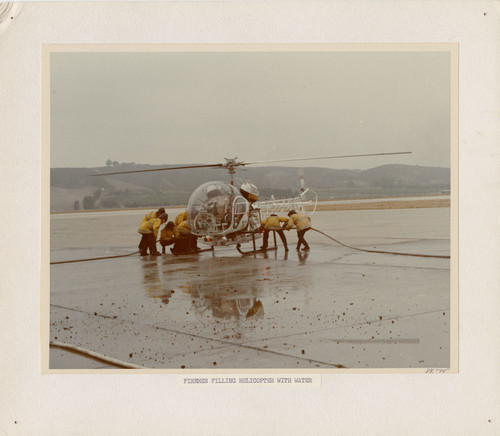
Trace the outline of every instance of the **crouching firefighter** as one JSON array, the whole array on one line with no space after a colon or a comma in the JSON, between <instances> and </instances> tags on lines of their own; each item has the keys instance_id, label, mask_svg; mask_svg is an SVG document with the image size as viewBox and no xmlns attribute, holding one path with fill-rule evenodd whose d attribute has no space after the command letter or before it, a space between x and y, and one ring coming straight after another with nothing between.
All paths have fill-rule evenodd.
<instances>
[{"instance_id":1,"label":"crouching firefighter","mask_svg":"<svg viewBox=\"0 0 500 436\"><path fill-rule=\"evenodd\" d=\"M139 244L140 256L146 256L149 249L150 255L156 256L160 255L156 248L156 240L160 226L168 220L168 215L164 213L158 218L152 218L142 222L137 232L142 235L141 240Z\"/></svg>"},{"instance_id":2,"label":"crouching firefighter","mask_svg":"<svg viewBox=\"0 0 500 436\"><path fill-rule=\"evenodd\" d=\"M187 210L178 215L174 221L175 228L174 233L175 234L174 241L174 247L170 249L173 254L187 254L199 251L197 245L197 236L193 235L190 228L187 215Z\"/></svg>"},{"instance_id":3,"label":"crouching firefighter","mask_svg":"<svg viewBox=\"0 0 500 436\"><path fill-rule=\"evenodd\" d=\"M285 217L281 217L274 214L272 214L260 223L264 233L263 236L263 245L260 249L266 250L268 246L268 242L269 236L270 231L275 231L280 237L284 247L285 251L288 251L287 240L283 232L283 228L286 228L289 222L289 219ZM280 223L285 223L282 228Z\"/></svg>"},{"instance_id":4,"label":"crouching firefighter","mask_svg":"<svg viewBox=\"0 0 500 436\"><path fill-rule=\"evenodd\" d=\"M180 233L176 232L174 223L172 221L168 221L166 225L162 229L160 235L160 239L159 241L162 247L162 254L165 254L165 247L174 244L176 241L176 235L178 238L179 234Z\"/></svg>"}]
</instances>

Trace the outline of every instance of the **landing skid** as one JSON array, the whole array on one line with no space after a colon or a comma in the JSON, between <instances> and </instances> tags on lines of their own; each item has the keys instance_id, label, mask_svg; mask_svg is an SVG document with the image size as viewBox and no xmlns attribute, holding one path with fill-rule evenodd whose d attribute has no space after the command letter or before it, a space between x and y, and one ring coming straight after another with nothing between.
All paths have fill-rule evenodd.
<instances>
[{"instance_id":1,"label":"landing skid","mask_svg":"<svg viewBox=\"0 0 500 436\"><path fill-rule=\"evenodd\" d=\"M277 250L276 238L276 234L273 230L274 242L274 246L266 249L257 249L254 235L252 233L252 238L253 250L249 251L242 251L241 248L241 244L237 244L236 247L239 253L245 256L246 255L261 253L265 253L269 251Z\"/></svg>"},{"instance_id":2,"label":"landing skid","mask_svg":"<svg viewBox=\"0 0 500 436\"><path fill-rule=\"evenodd\" d=\"M214 247L212 245L212 247L205 249L201 249L182 252L176 252L171 249L171 253L176 256L183 255L187 255L196 254L209 251L214 251Z\"/></svg>"},{"instance_id":3,"label":"landing skid","mask_svg":"<svg viewBox=\"0 0 500 436\"><path fill-rule=\"evenodd\" d=\"M259 249L248 251L243 251L239 248L242 247L238 244L236 247L239 253L243 255L248 255L252 254L265 253L269 251L277 250L277 247L272 247L265 249Z\"/></svg>"}]
</instances>

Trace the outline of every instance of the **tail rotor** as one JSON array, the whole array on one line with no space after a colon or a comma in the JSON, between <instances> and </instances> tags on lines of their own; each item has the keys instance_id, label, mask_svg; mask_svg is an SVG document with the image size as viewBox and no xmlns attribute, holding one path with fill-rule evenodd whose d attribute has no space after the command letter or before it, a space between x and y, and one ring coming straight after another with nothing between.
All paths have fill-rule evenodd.
<instances>
[{"instance_id":1,"label":"tail rotor","mask_svg":"<svg viewBox=\"0 0 500 436\"><path fill-rule=\"evenodd\" d=\"M299 173L300 187L301 185L300 191L303 192L305 191L305 187L304 172L303 168L301 168L299 169Z\"/></svg>"}]
</instances>

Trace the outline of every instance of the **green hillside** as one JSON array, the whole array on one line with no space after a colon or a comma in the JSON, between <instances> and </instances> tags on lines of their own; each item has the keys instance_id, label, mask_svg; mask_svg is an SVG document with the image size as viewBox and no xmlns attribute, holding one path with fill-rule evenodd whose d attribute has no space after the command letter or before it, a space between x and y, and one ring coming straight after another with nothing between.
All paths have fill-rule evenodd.
<instances>
[{"instance_id":1,"label":"green hillside","mask_svg":"<svg viewBox=\"0 0 500 436\"><path fill-rule=\"evenodd\" d=\"M91 168L52 168L50 181L51 193L51 212L78 210L105 209L185 205L194 189L201 184L211 180L229 181L229 176L223 168L206 168L113 175L95 177L94 174L161 168L169 167L165 165L141 165L130 163L120 164L116 162L114 166ZM342 170L319 168L271 167L244 168L236 171L235 184L239 184L248 179L258 186L261 199L269 198L272 194L276 197L287 197L297 194L300 187L299 178L299 171L303 172L306 186L315 190L321 198L352 197L372 197L394 195L422 195L442 192L450 190L450 168L443 168L401 165L385 165L367 170Z\"/></svg>"}]
</instances>

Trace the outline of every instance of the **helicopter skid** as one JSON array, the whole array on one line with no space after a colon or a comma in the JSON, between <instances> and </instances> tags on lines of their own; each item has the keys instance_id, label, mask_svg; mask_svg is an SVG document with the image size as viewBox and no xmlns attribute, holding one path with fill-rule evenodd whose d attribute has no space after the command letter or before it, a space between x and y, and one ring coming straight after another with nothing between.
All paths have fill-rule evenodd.
<instances>
[{"instance_id":1,"label":"helicopter skid","mask_svg":"<svg viewBox=\"0 0 500 436\"><path fill-rule=\"evenodd\" d=\"M220 246L224 247L236 245L241 245L241 244L255 241L257 239L261 238L262 234L261 232L251 232L247 233L243 233L239 234L233 239L227 239L217 238L211 237L209 240L205 239L198 240L203 244L208 245L211 247Z\"/></svg>"},{"instance_id":2,"label":"helicopter skid","mask_svg":"<svg viewBox=\"0 0 500 436\"><path fill-rule=\"evenodd\" d=\"M243 255L248 255L253 254L264 253L268 251L277 250L277 247L272 247L265 249L257 249L249 251L242 251L239 244L236 247L239 253Z\"/></svg>"},{"instance_id":3,"label":"helicopter skid","mask_svg":"<svg viewBox=\"0 0 500 436\"><path fill-rule=\"evenodd\" d=\"M210 248L193 250L183 251L176 251L171 249L171 253L174 255L178 256L179 255L187 255L196 254L209 251L213 251L215 247L211 246Z\"/></svg>"}]
</instances>

